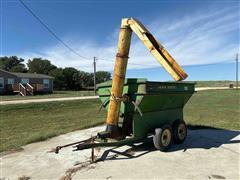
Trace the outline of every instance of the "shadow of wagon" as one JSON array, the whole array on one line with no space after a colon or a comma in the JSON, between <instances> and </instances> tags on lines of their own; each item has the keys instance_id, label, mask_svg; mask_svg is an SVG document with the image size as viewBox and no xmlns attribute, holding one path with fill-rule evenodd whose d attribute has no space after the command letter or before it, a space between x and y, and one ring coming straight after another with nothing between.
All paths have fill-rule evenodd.
<instances>
[{"instance_id":1,"label":"shadow of wagon","mask_svg":"<svg viewBox=\"0 0 240 180\"><path fill-rule=\"evenodd\" d=\"M169 153L177 151L182 151L184 152L190 149L195 149L193 148L202 149L218 148L221 146L225 144L231 144L240 143L240 131L227 130L221 129L214 129L210 128L202 129L195 129L191 130L192 128L190 127L186 141L182 144L174 145L171 147L167 153ZM152 137L148 137L143 143L137 144L131 146L127 146L127 148L117 147L112 148L105 151L102 155L97 161L114 160L128 159L137 158L146 154L153 151L157 151L154 146L152 142ZM228 149L232 151L234 150Z\"/></svg>"}]
</instances>

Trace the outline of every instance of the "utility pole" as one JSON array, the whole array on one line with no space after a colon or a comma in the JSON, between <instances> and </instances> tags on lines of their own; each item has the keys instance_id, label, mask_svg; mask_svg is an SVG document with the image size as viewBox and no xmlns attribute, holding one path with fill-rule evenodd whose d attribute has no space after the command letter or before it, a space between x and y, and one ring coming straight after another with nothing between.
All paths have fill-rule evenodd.
<instances>
[{"instance_id":1,"label":"utility pole","mask_svg":"<svg viewBox=\"0 0 240 180\"><path fill-rule=\"evenodd\" d=\"M238 89L238 52L236 55L236 89Z\"/></svg>"},{"instance_id":2,"label":"utility pole","mask_svg":"<svg viewBox=\"0 0 240 180\"><path fill-rule=\"evenodd\" d=\"M97 58L95 56L93 59L94 73L94 95L96 95L96 62Z\"/></svg>"}]
</instances>

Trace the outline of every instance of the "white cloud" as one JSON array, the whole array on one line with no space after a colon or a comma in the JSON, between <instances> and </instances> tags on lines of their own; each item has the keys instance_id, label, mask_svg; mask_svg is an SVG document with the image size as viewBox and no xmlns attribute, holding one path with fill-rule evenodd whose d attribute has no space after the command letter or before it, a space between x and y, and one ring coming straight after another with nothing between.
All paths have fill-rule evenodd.
<instances>
[{"instance_id":1,"label":"white cloud","mask_svg":"<svg viewBox=\"0 0 240 180\"><path fill-rule=\"evenodd\" d=\"M143 22L153 34L169 51L179 64L184 65L210 64L234 59L236 53L239 49L238 33L239 31L239 23L238 8L226 8L221 10L199 12L183 17L179 17L171 21L167 21L167 19L157 19L153 22ZM97 63L97 69L112 71L113 68L116 50L117 38L116 30L113 30L113 34L110 34L106 44L97 44L93 42L84 43L80 42L74 42L71 46L76 51L87 57L91 57L95 56L103 58L109 61L104 61L100 59ZM28 58L40 56L51 60L53 64L62 67L67 67L71 66L86 71L92 71L92 60L83 60L71 52L60 44L52 47L47 47L43 49L41 54L37 53L23 54L22 57L26 57ZM159 67L158 63L151 55L142 43L137 38L133 38L130 53L128 69L138 69L155 67ZM65 40L73 41L70 38Z\"/></svg>"}]
</instances>

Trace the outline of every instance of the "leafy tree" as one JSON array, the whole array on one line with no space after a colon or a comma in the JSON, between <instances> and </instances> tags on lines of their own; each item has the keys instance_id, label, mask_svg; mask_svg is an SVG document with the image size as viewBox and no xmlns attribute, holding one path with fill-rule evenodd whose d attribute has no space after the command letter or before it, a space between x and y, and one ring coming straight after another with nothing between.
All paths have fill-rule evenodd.
<instances>
[{"instance_id":1,"label":"leafy tree","mask_svg":"<svg viewBox=\"0 0 240 180\"><path fill-rule=\"evenodd\" d=\"M24 60L25 59L19 58L16 56L8 56L10 57L4 56L6 57L0 57L0 69L7 70L5 71L18 72L26 72L27 70L25 66L25 64L23 64Z\"/></svg>"},{"instance_id":2,"label":"leafy tree","mask_svg":"<svg viewBox=\"0 0 240 180\"><path fill-rule=\"evenodd\" d=\"M99 83L110 80L111 78L111 73L104 71L100 71L96 72L96 83Z\"/></svg>"},{"instance_id":3,"label":"leafy tree","mask_svg":"<svg viewBox=\"0 0 240 180\"><path fill-rule=\"evenodd\" d=\"M77 83L78 85L81 89L85 87L87 79L87 73L83 71L78 71Z\"/></svg>"},{"instance_id":4,"label":"leafy tree","mask_svg":"<svg viewBox=\"0 0 240 180\"><path fill-rule=\"evenodd\" d=\"M74 68L70 67L66 67L68 68L64 68L63 71L64 81L64 85L65 89L70 90L78 90L80 89L79 85L78 76L78 70Z\"/></svg>"},{"instance_id":5,"label":"leafy tree","mask_svg":"<svg viewBox=\"0 0 240 180\"><path fill-rule=\"evenodd\" d=\"M63 69L61 68L57 68L52 70L49 72L49 75L54 77L54 89L57 90L62 90L66 88L64 85L65 84L64 80Z\"/></svg>"},{"instance_id":6,"label":"leafy tree","mask_svg":"<svg viewBox=\"0 0 240 180\"><path fill-rule=\"evenodd\" d=\"M51 62L49 60L40 58L34 58L31 60L29 60L27 64L29 69L28 68L28 72L33 73L49 74L51 71L57 68L55 65L51 64Z\"/></svg>"},{"instance_id":7,"label":"leafy tree","mask_svg":"<svg viewBox=\"0 0 240 180\"><path fill-rule=\"evenodd\" d=\"M85 71L80 71L72 67L63 68L59 68L52 64L49 60L40 58L34 58L30 60L29 60L27 64L29 69L28 68L28 72L32 73L36 72L37 73L46 74L54 77L54 89L63 90L80 90L89 87L93 87L94 83L93 78L93 73L83 72ZM0 57L0 68L6 70L6 71L19 72L27 72L27 70L24 63L24 59L20 58L16 56L12 56L8 57L7 56L3 57ZM96 72L96 83L100 83L111 79L111 74L108 72L103 71L100 71Z\"/></svg>"},{"instance_id":8,"label":"leafy tree","mask_svg":"<svg viewBox=\"0 0 240 180\"><path fill-rule=\"evenodd\" d=\"M54 82L54 89L63 90L79 90L84 89L88 87L93 87L94 83L93 78L93 73L83 72L85 71L80 71L76 69L71 67L68 67L63 69L61 68L57 68L51 71L50 71L49 75L55 77ZM96 82L99 83L109 80L110 80L111 76L112 75L108 72L102 71L98 71L100 72L96 72Z\"/></svg>"}]
</instances>

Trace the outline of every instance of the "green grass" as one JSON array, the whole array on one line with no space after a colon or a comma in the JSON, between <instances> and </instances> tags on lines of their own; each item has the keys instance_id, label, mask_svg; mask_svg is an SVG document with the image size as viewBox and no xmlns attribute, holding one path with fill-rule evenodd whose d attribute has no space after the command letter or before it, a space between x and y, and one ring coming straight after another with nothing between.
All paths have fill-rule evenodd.
<instances>
[{"instance_id":1,"label":"green grass","mask_svg":"<svg viewBox=\"0 0 240 180\"><path fill-rule=\"evenodd\" d=\"M32 99L36 99L53 98L70 97L85 96L89 96L94 95L94 92L92 91L54 91L54 93L52 94L47 94L31 96L27 96L23 97L19 95L8 95L0 96L0 101L18 100ZM194 81L197 83L196 86L197 87L229 87L229 84L234 84L235 86L235 82L231 81Z\"/></svg>"},{"instance_id":2,"label":"green grass","mask_svg":"<svg viewBox=\"0 0 240 180\"><path fill-rule=\"evenodd\" d=\"M40 141L61 134L103 123L105 120L106 114L103 109L101 113L97 113L100 106L99 100L87 100L81 101L77 100L75 101L54 102L11 105L4 105L0 106L1 112L0 121L0 132L1 138L0 151L4 151L14 149L14 150L18 149L23 145L33 142ZM240 130L240 125L239 120L240 115L239 100L240 91L227 89L229 90L217 90L201 91L194 94L184 109L185 121L189 124L195 126L208 126L216 128L221 128L233 130Z\"/></svg>"},{"instance_id":3,"label":"green grass","mask_svg":"<svg viewBox=\"0 0 240 180\"><path fill-rule=\"evenodd\" d=\"M216 128L219 128L235 130L240 130L240 90L232 89L228 89L226 90L217 90L199 91L192 97L184 108L184 118L187 123L191 125L208 126Z\"/></svg>"},{"instance_id":4,"label":"green grass","mask_svg":"<svg viewBox=\"0 0 240 180\"><path fill-rule=\"evenodd\" d=\"M0 106L1 110L1 122L0 126L1 132L1 138L0 151L3 151L13 149L19 149L23 145L34 142L44 140L51 137L61 134L84 128L93 126L105 122L105 112L98 113L98 111L100 104L99 100L89 100L87 101L73 101L55 102L36 104L6 105Z\"/></svg>"},{"instance_id":5,"label":"green grass","mask_svg":"<svg viewBox=\"0 0 240 180\"><path fill-rule=\"evenodd\" d=\"M30 96L11 95L8 95L0 96L0 100L3 101L17 100L34 99L57 98L71 97L86 96L93 96L94 94L94 92L92 91L55 91L51 94L46 94Z\"/></svg>"},{"instance_id":6,"label":"green grass","mask_svg":"<svg viewBox=\"0 0 240 180\"><path fill-rule=\"evenodd\" d=\"M234 84L235 87L235 82L231 81L195 81L196 83L196 87L229 87L229 84Z\"/></svg>"}]
</instances>

